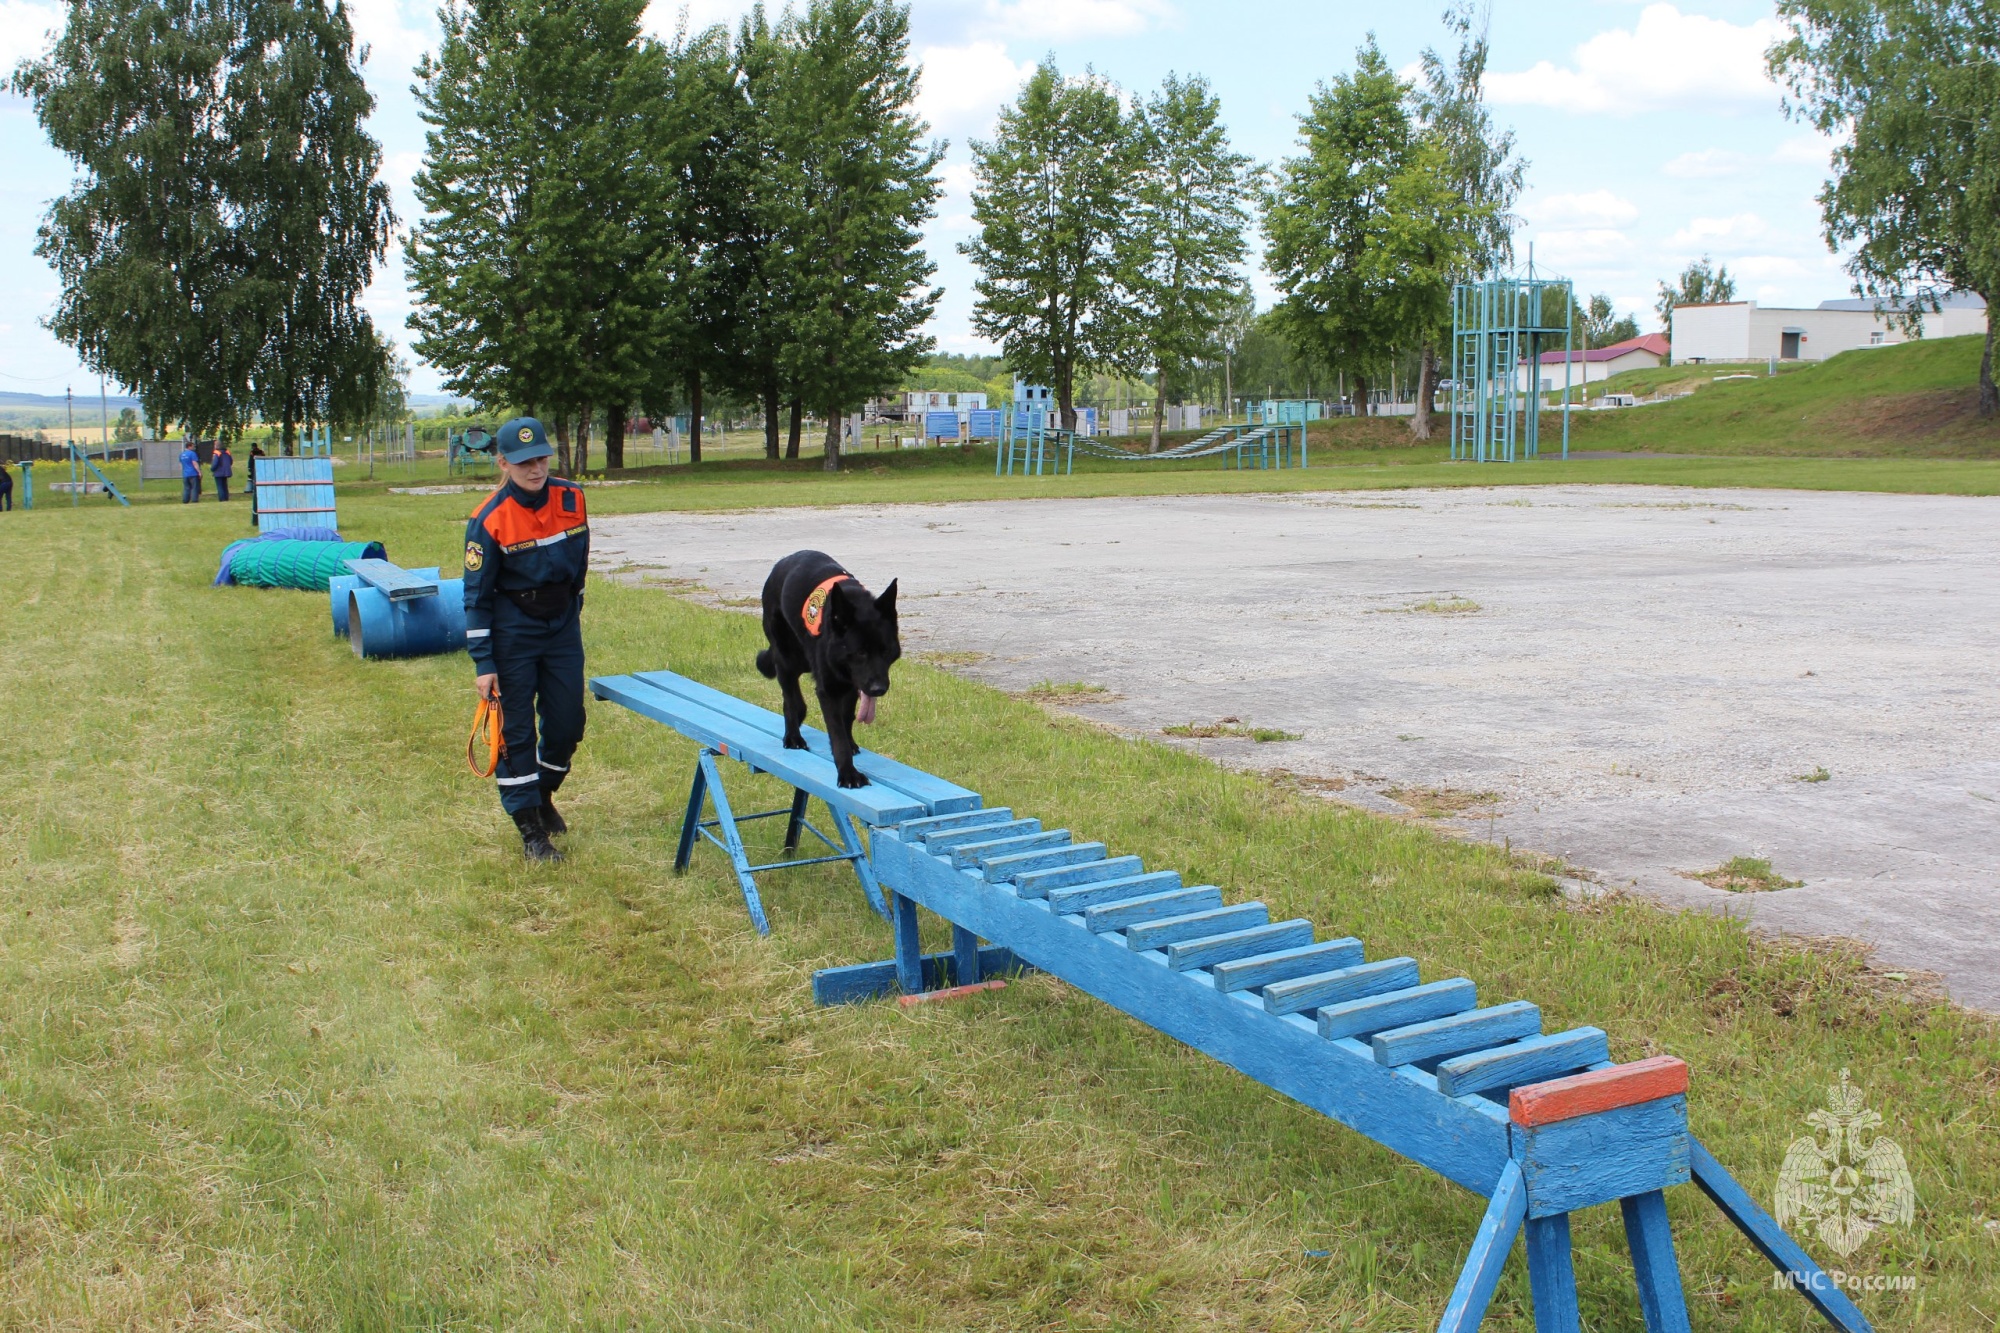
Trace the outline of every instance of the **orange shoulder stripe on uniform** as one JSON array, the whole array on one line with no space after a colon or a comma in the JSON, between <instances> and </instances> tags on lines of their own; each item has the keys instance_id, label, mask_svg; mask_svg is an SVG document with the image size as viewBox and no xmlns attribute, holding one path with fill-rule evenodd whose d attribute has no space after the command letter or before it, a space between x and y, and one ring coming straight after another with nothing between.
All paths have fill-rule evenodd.
<instances>
[{"instance_id":1,"label":"orange shoulder stripe on uniform","mask_svg":"<svg viewBox=\"0 0 2000 1333\"><path fill-rule=\"evenodd\" d=\"M505 550L564 536L584 526L586 521L580 490L570 490L577 497L574 509L566 508L562 502L563 491L551 486L547 502L535 509L525 508L510 494L483 516L482 524L489 535Z\"/></svg>"}]
</instances>

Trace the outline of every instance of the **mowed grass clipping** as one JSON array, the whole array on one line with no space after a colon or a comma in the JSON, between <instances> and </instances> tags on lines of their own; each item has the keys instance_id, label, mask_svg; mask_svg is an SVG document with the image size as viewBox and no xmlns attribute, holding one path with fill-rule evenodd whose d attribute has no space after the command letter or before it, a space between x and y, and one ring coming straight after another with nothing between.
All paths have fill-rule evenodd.
<instances>
[{"instance_id":1,"label":"mowed grass clipping","mask_svg":"<svg viewBox=\"0 0 2000 1333\"><path fill-rule=\"evenodd\" d=\"M1478 1199L1045 976L950 1006L813 1008L811 970L886 956L890 940L846 871L826 866L767 878L772 937L755 936L720 857L705 847L685 878L669 866L694 750L656 724L597 705L565 804L571 862L553 871L524 865L487 784L463 770L471 675L463 658L363 664L331 636L323 595L208 587L216 556L247 514L213 505L1 515L0 689L7 701L0 851L0 1327L235 1329L1412 1329L1434 1324L1482 1212ZM1578 909L1518 860L1225 771L1168 745L1116 736L908 661L870 739L882 750L1228 893L1422 960L1426 977L1473 976L1485 1001L1536 1000L1549 1028L1602 1025L1621 1060L1669 1050L1691 1061L1695 1131L1766 1200L1786 1147L1845 1067L1910 1157L1919 1212L1846 1267L1916 1276L1916 1291L1861 1297L1885 1329L1990 1328L1996 1304L1995 1031L1987 1021L1887 988L1848 952L1759 945L1733 923L1613 901ZM669 667L769 704L774 688L753 673L757 621L598 580L584 616L593 672ZM1696 1328L1805 1330L1811 1313L1690 1186L1670 1198ZM457 567L466 499L348 496L341 520L406 564ZM1615 1208L1577 1218L1578 1271L1587 1328L1640 1329ZM1533 1327L1517 1255L1487 1327ZM731 772L740 804L783 795Z\"/></svg>"}]
</instances>

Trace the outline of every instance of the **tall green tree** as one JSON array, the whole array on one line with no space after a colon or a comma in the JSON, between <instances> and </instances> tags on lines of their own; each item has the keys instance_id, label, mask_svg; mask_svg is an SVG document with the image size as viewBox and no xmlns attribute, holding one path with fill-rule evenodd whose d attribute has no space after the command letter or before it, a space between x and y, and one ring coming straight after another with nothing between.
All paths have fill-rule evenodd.
<instances>
[{"instance_id":1,"label":"tall green tree","mask_svg":"<svg viewBox=\"0 0 2000 1333\"><path fill-rule=\"evenodd\" d=\"M1244 203L1252 184L1250 158L1231 150L1218 103L1205 80L1168 75L1159 90L1132 115L1134 182L1119 245L1134 367L1153 370L1155 395L1151 447L1157 453L1165 405L1170 395L1184 388L1197 362L1215 353L1219 333L1238 304L1248 211Z\"/></svg>"},{"instance_id":2,"label":"tall green tree","mask_svg":"<svg viewBox=\"0 0 2000 1333\"><path fill-rule=\"evenodd\" d=\"M1735 298L1735 284L1725 266L1715 266L1706 254L1701 259L1691 262L1673 282L1659 282L1656 308L1663 330L1671 331L1672 313L1675 306L1726 303Z\"/></svg>"},{"instance_id":3,"label":"tall green tree","mask_svg":"<svg viewBox=\"0 0 2000 1333\"><path fill-rule=\"evenodd\" d=\"M909 57L909 9L890 0L811 0L805 11L784 26L784 67L773 109L776 187L771 194L778 231L791 255L788 372L798 388L796 401L820 410L826 423L825 468L839 469L842 418L870 397L891 390L927 356L934 342L920 332L940 294L924 285L934 269L921 247L921 226L933 215L942 147L925 141L927 128L913 111L918 79Z\"/></svg>"},{"instance_id":4,"label":"tall green tree","mask_svg":"<svg viewBox=\"0 0 2000 1333\"><path fill-rule=\"evenodd\" d=\"M1524 186L1528 163L1514 154L1514 135L1495 126L1486 104L1483 81L1489 58L1488 9L1469 0L1459 0L1444 14L1444 25L1458 36L1458 49L1449 61L1433 48L1424 50L1415 97L1423 135L1438 151L1442 161L1424 169L1443 174L1442 190L1424 192L1439 205L1425 222L1432 234L1415 248L1418 260L1437 267L1427 299L1412 309L1419 352L1418 386L1411 428L1414 437L1429 440L1438 369L1437 349L1451 331L1451 290L1459 283L1474 281L1512 266L1515 207Z\"/></svg>"},{"instance_id":5,"label":"tall green tree","mask_svg":"<svg viewBox=\"0 0 2000 1333\"><path fill-rule=\"evenodd\" d=\"M189 431L234 433L257 411L285 423L287 448L299 419L325 420L365 394L376 365L374 330L356 303L384 252L393 221L386 189L377 178L380 149L360 127L374 105L361 78L345 9L315 0L75 0L54 49L14 71L13 86L32 101L52 143L81 168L76 187L52 204L40 230L38 251L56 267L62 290L48 326L91 366L133 389L153 422L180 421Z\"/></svg>"},{"instance_id":6,"label":"tall green tree","mask_svg":"<svg viewBox=\"0 0 2000 1333\"><path fill-rule=\"evenodd\" d=\"M381 147L362 127L375 105L355 60L354 35L344 5L317 0L238 0L239 28L225 96L227 138L234 152L229 175L243 183L233 191L248 271L242 287L256 341L250 372L253 400L261 419L280 424L284 453L292 453L300 423L365 418L391 363L391 355L358 302L386 252L394 222L388 186L378 178Z\"/></svg>"},{"instance_id":7,"label":"tall green tree","mask_svg":"<svg viewBox=\"0 0 2000 1333\"><path fill-rule=\"evenodd\" d=\"M426 214L406 243L407 260L419 303L411 318L418 352L445 371L447 386L491 404L510 403L552 418L560 468L573 473L588 466L588 424L602 411L616 451L626 413L659 374L661 318L673 272L668 243L672 174L659 168L657 109L668 87L665 52L639 35L642 0L480 0L441 11L445 35L437 55L419 62L417 95L431 129L416 189Z\"/></svg>"},{"instance_id":8,"label":"tall green tree","mask_svg":"<svg viewBox=\"0 0 2000 1333\"><path fill-rule=\"evenodd\" d=\"M1409 303L1393 282L1394 265L1382 255L1391 216L1391 193L1410 164L1417 137L1408 102L1409 88L1388 65L1372 37L1358 50L1355 70L1320 86L1300 120L1301 154L1282 163L1264 198L1265 264L1284 297L1274 312L1276 324L1308 360L1326 372L1346 375L1358 416L1367 410L1369 382L1409 324Z\"/></svg>"},{"instance_id":9,"label":"tall green tree","mask_svg":"<svg viewBox=\"0 0 2000 1333\"><path fill-rule=\"evenodd\" d=\"M1905 321L1912 324L1948 290L1976 291L1988 304L1988 330L1979 372L1978 409L1982 417L2000 416L2000 391L1995 384L1993 311L2000 292L2000 49L2000 5L1993 0L1780 0L1779 13L1792 33L1768 53L1772 70L1792 91L1788 110L1843 143L1833 153L1833 176L1819 194L1828 246L1854 248L1847 264L1861 294L1906 307Z\"/></svg>"},{"instance_id":10,"label":"tall green tree","mask_svg":"<svg viewBox=\"0 0 2000 1333\"><path fill-rule=\"evenodd\" d=\"M1129 323L1123 317L1116 242L1124 223L1132 144L1116 88L1095 73L1065 80L1051 59L1036 69L1013 104L1003 110L992 141L972 141L976 237L958 247L980 270L973 328L1000 345L1014 373L1054 389L1064 429L1074 429L1076 377L1123 364L1128 351Z\"/></svg>"}]
</instances>

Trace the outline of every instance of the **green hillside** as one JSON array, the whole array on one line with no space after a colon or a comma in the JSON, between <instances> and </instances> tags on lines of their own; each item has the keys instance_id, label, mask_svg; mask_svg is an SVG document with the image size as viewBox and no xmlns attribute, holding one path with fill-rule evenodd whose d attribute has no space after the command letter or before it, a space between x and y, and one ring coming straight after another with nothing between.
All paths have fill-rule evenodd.
<instances>
[{"instance_id":1,"label":"green hillside","mask_svg":"<svg viewBox=\"0 0 2000 1333\"><path fill-rule=\"evenodd\" d=\"M2000 458L2000 420L1979 421L1976 414L1977 374L1983 338L1972 336L1850 351L1822 363L1786 368L1776 378L1764 375L1760 367L1720 365L1677 366L1613 377L1611 390L1644 394L1692 390L1687 397L1665 403L1572 416L1571 449L1694 454L1850 457ZM1559 430L1559 416L1550 416L1543 431ZM1753 379L1717 379L1754 370Z\"/></svg>"}]
</instances>

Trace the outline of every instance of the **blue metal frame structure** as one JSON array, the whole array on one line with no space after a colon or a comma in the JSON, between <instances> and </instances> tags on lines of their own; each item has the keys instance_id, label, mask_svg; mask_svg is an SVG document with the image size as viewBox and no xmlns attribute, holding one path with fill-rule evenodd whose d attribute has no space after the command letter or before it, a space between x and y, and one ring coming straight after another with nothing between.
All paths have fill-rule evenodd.
<instances>
[{"instance_id":1,"label":"blue metal frame structure","mask_svg":"<svg viewBox=\"0 0 2000 1333\"><path fill-rule=\"evenodd\" d=\"M1538 457L1541 408L1540 355L1554 350L1558 339L1564 352L1562 454L1568 457L1570 380L1574 357L1570 323L1573 295L1569 280L1537 275L1531 258L1524 273L1456 285L1453 298L1451 458L1456 461L1507 462ZM1524 368L1532 383L1525 390L1520 382Z\"/></svg>"}]
</instances>

